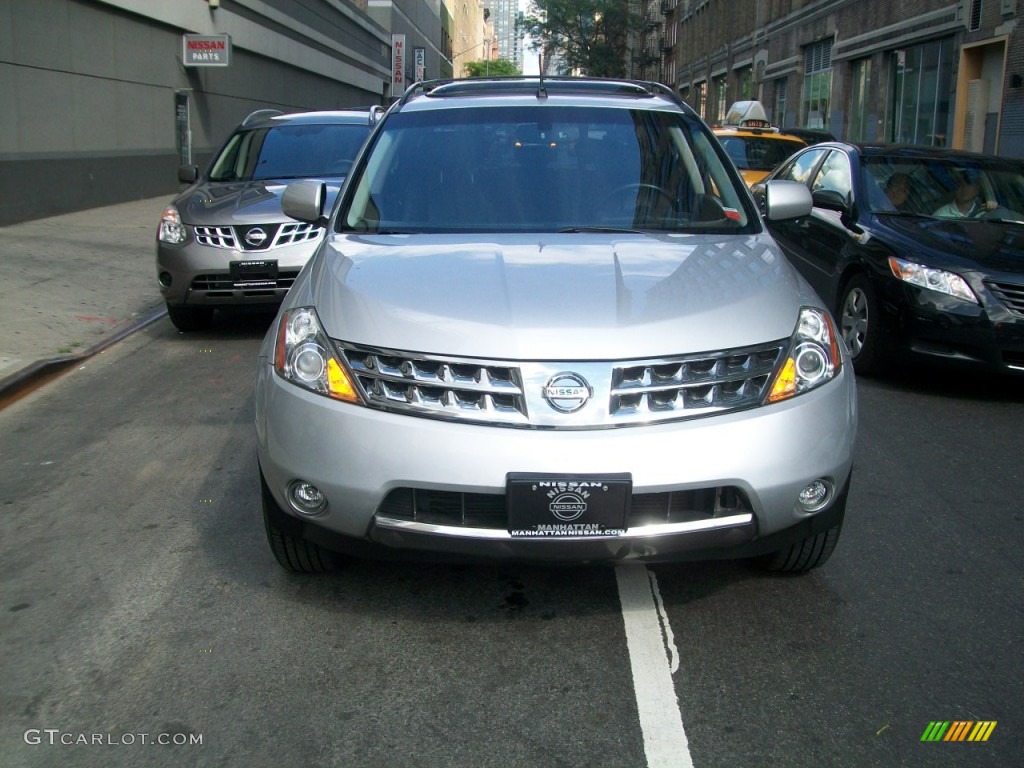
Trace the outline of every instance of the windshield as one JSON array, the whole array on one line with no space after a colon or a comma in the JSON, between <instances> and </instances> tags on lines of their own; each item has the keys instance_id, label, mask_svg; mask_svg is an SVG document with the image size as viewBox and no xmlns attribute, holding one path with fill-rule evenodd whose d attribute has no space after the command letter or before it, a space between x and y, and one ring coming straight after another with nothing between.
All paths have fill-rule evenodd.
<instances>
[{"instance_id":1,"label":"windshield","mask_svg":"<svg viewBox=\"0 0 1024 768\"><path fill-rule=\"evenodd\" d=\"M713 137L700 124L674 112L629 109L538 105L518 107L472 107L397 113L387 118L345 203L337 224L342 231L402 233L565 231L592 229L680 231L687 230L741 232L756 226L733 179L713 145Z\"/></svg>"},{"instance_id":2,"label":"windshield","mask_svg":"<svg viewBox=\"0 0 1024 768\"><path fill-rule=\"evenodd\" d=\"M329 177L343 176L347 174L355 157L370 131L369 123L365 124L327 124L278 126L238 132L234 134L213 163L209 176L210 181L237 181Z\"/></svg>"},{"instance_id":3,"label":"windshield","mask_svg":"<svg viewBox=\"0 0 1024 768\"><path fill-rule=\"evenodd\" d=\"M804 147L805 143L777 138L763 138L732 136L719 136L719 140L738 169L770 171L782 163L796 151Z\"/></svg>"},{"instance_id":4,"label":"windshield","mask_svg":"<svg viewBox=\"0 0 1024 768\"><path fill-rule=\"evenodd\" d=\"M957 219L962 218L979 218L1024 221L1024 166L1005 158L942 158L890 156L863 157L861 169L862 186L866 193L869 208L874 212Z\"/></svg>"}]
</instances>

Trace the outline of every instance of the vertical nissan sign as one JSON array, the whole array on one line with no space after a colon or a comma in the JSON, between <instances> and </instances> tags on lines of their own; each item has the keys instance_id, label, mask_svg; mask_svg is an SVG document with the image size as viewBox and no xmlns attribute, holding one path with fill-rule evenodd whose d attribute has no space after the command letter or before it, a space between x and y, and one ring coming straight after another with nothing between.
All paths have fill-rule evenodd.
<instances>
[{"instance_id":1,"label":"vertical nissan sign","mask_svg":"<svg viewBox=\"0 0 1024 768\"><path fill-rule=\"evenodd\" d=\"M405 34L392 33L392 67L391 90L391 97L394 98L400 97L405 91L405 78L404 74L405 64Z\"/></svg>"}]
</instances>

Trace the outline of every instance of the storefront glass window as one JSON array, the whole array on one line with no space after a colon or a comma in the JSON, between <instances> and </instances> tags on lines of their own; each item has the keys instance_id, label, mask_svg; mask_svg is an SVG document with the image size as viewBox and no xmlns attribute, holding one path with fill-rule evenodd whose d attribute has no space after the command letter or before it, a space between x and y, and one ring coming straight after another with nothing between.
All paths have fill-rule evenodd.
<instances>
[{"instance_id":1,"label":"storefront glass window","mask_svg":"<svg viewBox=\"0 0 1024 768\"><path fill-rule=\"evenodd\" d=\"M891 79L894 101L891 121L887 133L890 140L894 142L946 147L950 103L949 98L952 72L953 44L951 37L915 47L893 51L891 58Z\"/></svg>"},{"instance_id":2,"label":"storefront glass window","mask_svg":"<svg viewBox=\"0 0 1024 768\"><path fill-rule=\"evenodd\" d=\"M871 69L871 59L862 59L852 63L852 82L851 109L849 117L848 136L851 141L869 141L868 126L868 115L871 110L869 93L870 89Z\"/></svg>"}]
</instances>

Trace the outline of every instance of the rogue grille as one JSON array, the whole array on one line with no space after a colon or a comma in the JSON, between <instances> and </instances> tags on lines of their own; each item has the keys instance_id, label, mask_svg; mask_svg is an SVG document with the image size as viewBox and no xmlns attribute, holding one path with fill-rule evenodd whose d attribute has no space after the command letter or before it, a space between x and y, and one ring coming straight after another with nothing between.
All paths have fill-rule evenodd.
<instances>
[{"instance_id":1,"label":"rogue grille","mask_svg":"<svg viewBox=\"0 0 1024 768\"><path fill-rule=\"evenodd\" d=\"M277 289L289 289L298 275L298 270L279 272L276 287L263 286L255 289L236 289L230 274L204 274L196 276L191 283L191 289L196 291L217 292L225 292L232 296L236 290L245 295L250 295L255 291L264 293L268 291L272 292Z\"/></svg>"},{"instance_id":2,"label":"rogue grille","mask_svg":"<svg viewBox=\"0 0 1024 768\"><path fill-rule=\"evenodd\" d=\"M1019 285L1010 283L990 281L985 284L996 297L1010 312L1019 317L1024 317L1024 285Z\"/></svg>"},{"instance_id":3,"label":"rogue grille","mask_svg":"<svg viewBox=\"0 0 1024 768\"><path fill-rule=\"evenodd\" d=\"M267 250L314 240L318 238L322 232L322 228L308 223L293 222L279 225L273 224L265 225L265 229L275 233L269 245L257 247L243 244L234 227L226 226L198 226L194 228L197 244L226 249L247 250ZM246 226L243 231L251 228Z\"/></svg>"},{"instance_id":4,"label":"rogue grille","mask_svg":"<svg viewBox=\"0 0 1024 768\"><path fill-rule=\"evenodd\" d=\"M195 237L197 242L202 245L229 249L233 249L237 247L234 233L231 227L197 227L195 229Z\"/></svg>"},{"instance_id":5,"label":"rogue grille","mask_svg":"<svg viewBox=\"0 0 1024 768\"><path fill-rule=\"evenodd\" d=\"M406 488L393 489L385 498L376 512L379 517L436 525L503 530L507 528L506 498L504 494L480 494ZM628 524L631 528L647 525L694 522L752 512L751 504L741 490L732 486L725 486L692 490L632 495Z\"/></svg>"}]
</instances>

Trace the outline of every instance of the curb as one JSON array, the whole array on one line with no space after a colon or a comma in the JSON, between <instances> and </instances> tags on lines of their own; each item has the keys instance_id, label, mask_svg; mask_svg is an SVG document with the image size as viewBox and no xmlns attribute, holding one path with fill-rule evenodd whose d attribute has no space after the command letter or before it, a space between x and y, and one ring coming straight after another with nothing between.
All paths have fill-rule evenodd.
<instances>
[{"instance_id":1,"label":"curb","mask_svg":"<svg viewBox=\"0 0 1024 768\"><path fill-rule=\"evenodd\" d=\"M115 333L81 353L70 355L63 355L38 361L0 380L0 411L16 401L33 389L58 376L70 367L99 353L162 318L167 314L166 306L161 305L118 329Z\"/></svg>"}]
</instances>

